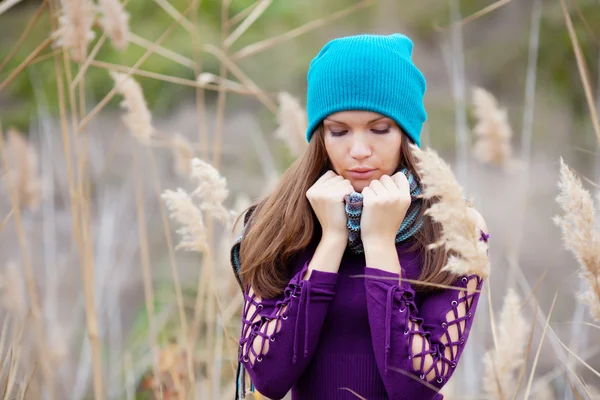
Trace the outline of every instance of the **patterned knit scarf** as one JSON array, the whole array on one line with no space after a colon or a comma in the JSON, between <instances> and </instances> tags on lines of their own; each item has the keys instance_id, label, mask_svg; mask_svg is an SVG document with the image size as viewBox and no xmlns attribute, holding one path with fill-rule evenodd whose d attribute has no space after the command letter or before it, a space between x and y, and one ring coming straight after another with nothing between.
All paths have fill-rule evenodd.
<instances>
[{"instance_id":1,"label":"patterned knit scarf","mask_svg":"<svg viewBox=\"0 0 600 400\"><path fill-rule=\"evenodd\" d=\"M396 243L399 243L413 236L421 228L423 223L422 219L417 219L421 206L422 200L415 197L421 193L421 188L412 174L405 168L399 170L406 175L409 184L411 197L411 202L404 219L396 235ZM356 254L364 253L364 250L361 238L360 223L363 206L363 197L361 193L354 192L345 197L345 209L348 220L347 225L349 232L348 247L350 251Z\"/></svg>"}]
</instances>

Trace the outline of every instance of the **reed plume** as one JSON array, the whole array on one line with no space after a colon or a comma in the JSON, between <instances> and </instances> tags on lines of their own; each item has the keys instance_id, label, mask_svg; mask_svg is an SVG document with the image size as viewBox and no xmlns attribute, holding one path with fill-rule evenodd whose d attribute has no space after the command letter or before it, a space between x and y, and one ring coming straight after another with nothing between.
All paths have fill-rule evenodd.
<instances>
[{"instance_id":1,"label":"reed plume","mask_svg":"<svg viewBox=\"0 0 600 400\"><path fill-rule=\"evenodd\" d=\"M123 118L126 125L134 137L144 144L148 144L151 139L155 129L152 124L152 115L147 106L141 87L137 81L123 73L111 71L110 73L118 88L119 92L124 98L120 106L127 111Z\"/></svg>"},{"instance_id":2,"label":"reed plume","mask_svg":"<svg viewBox=\"0 0 600 400\"><path fill-rule=\"evenodd\" d=\"M469 207L464 199L463 192L450 167L432 149L422 150L416 146L411 145L412 152L418 160L417 167L423 187L423 198L438 199L426 212L433 220L441 224L442 234L439 241L428 246L432 249L443 245L449 253L448 262L442 269L458 275L468 275L475 274L485 279L489 274L489 261L487 255L487 244L480 240L480 231L474 219L470 217Z\"/></svg>"},{"instance_id":3,"label":"reed plume","mask_svg":"<svg viewBox=\"0 0 600 400\"><path fill-rule=\"evenodd\" d=\"M99 0L99 6L102 13L102 18L100 22L103 29L106 34L111 40L115 48L121 51L125 50L128 44L129 38L129 14L124 10L123 6L119 0Z\"/></svg>"},{"instance_id":4,"label":"reed plume","mask_svg":"<svg viewBox=\"0 0 600 400\"><path fill-rule=\"evenodd\" d=\"M593 201L589 192L583 188L580 180L560 158L560 175L558 184L559 194L556 198L565 215L554 217L554 222L560 227L564 246L574 254L579 264L579 276L587 281L590 289L578 295L579 300L588 305L591 317L600 322L600 239L595 224L595 211Z\"/></svg>"},{"instance_id":5,"label":"reed plume","mask_svg":"<svg viewBox=\"0 0 600 400\"><path fill-rule=\"evenodd\" d=\"M86 57L88 44L94 39L95 35L92 27L95 21L95 5L89 0L61 0L61 14L59 18L59 29L53 35L57 45L69 50L72 58L75 62L83 62Z\"/></svg>"},{"instance_id":6,"label":"reed plume","mask_svg":"<svg viewBox=\"0 0 600 400\"><path fill-rule=\"evenodd\" d=\"M521 312L521 301L514 289L509 289L506 293L498 324L498 338L497 349L493 349L486 352L483 358L484 367L483 382L484 391L488 398L497 400L512 399L514 395L513 391L517 387L515 376L517 372L522 366L526 358L525 352L528 340L528 324Z\"/></svg>"},{"instance_id":7,"label":"reed plume","mask_svg":"<svg viewBox=\"0 0 600 400\"><path fill-rule=\"evenodd\" d=\"M296 98L285 92L280 92L279 97L278 128L276 131L276 136L285 142L291 154L296 157L300 157L308 147L308 143L305 136L308 125L306 113Z\"/></svg>"},{"instance_id":8,"label":"reed plume","mask_svg":"<svg viewBox=\"0 0 600 400\"><path fill-rule=\"evenodd\" d=\"M512 149L511 144L512 134L512 130L508 121L506 109L500 108L494 96L483 88L475 88L473 91L473 105L474 115L477 121L473 131L476 141L473 147L473 155L479 161L486 164L493 164L506 167L510 165L512 157Z\"/></svg>"},{"instance_id":9,"label":"reed plume","mask_svg":"<svg viewBox=\"0 0 600 400\"><path fill-rule=\"evenodd\" d=\"M36 152L21 133L11 127L7 132L8 140L8 150L13 164L9 174L10 182L15 188L19 198L19 202L23 207L34 210L38 208L42 200L43 189L41 180L38 174L38 158Z\"/></svg>"}]
</instances>

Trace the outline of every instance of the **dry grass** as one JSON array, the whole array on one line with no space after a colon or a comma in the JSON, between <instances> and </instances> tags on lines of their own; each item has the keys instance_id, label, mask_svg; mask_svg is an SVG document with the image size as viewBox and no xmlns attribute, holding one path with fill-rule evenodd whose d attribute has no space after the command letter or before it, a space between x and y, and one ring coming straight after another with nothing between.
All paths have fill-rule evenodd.
<instances>
[{"instance_id":1,"label":"dry grass","mask_svg":"<svg viewBox=\"0 0 600 400\"><path fill-rule=\"evenodd\" d=\"M579 295L579 299L589 307L590 314L596 321L600 321L600 239L596 226L594 205L590 193L582 187L581 182L561 158L560 169L560 177L558 185L560 193L556 198L565 215L555 217L554 221L561 229L565 247L574 254L580 266L579 273L581 278L587 280L590 289Z\"/></svg>"},{"instance_id":2,"label":"dry grass","mask_svg":"<svg viewBox=\"0 0 600 400\"><path fill-rule=\"evenodd\" d=\"M487 245L480 238L480 230L474 220L470 217L469 208L459 184L456 180L450 166L445 162L432 149L422 150L412 145L413 154L418 158L417 166L424 188L422 197L440 200L425 212L435 221L442 225L442 235L439 242L431 244L431 248L442 246L449 252L453 252L443 269L451 272L460 276L476 274L485 279L489 276L489 260L487 254Z\"/></svg>"},{"instance_id":3,"label":"dry grass","mask_svg":"<svg viewBox=\"0 0 600 400\"><path fill-rule=\"evenodd\" d=\"M120 106L128 111L123 118L125 123L132 135L145 144L149 143L156 129L152 126L152 116L148 108L140 85L132 78L124 74L116 72L111 72L111 76L115 82L117 88L119 92L124 98Z\"/></svg>"},{"instance_id":4,"label":"dry grass","mask_svg":"<svg viewBox=\"0 0 600 400\"><path fill-rule=\"evenodd\" d=\"M529 326L521 310L522 305L519 297L513 289L509 289L505 295L504 302L498 321L498 341L497 348L491 350L486 353L483 360L484 364L483 385L484 391L488 398L500 400L505 399L512 399L517 389L516 374L525 361Z\"/></svg>"},{"instance_id":5,"label":"dry grass","mask_svg":"<svg viewBox=\"0 0 600 400\"><path fill-rule=\"evenodd\" d=\"M476 159L481 162L487 164L494 164L499 166L508 167L512 161L512 149L511 144L512 134L512 130L509 123L506 110L499 107L496 100L492 94L481 88L475 88L473 91L473 101L474 113L476 120L476 124L473 129L473 133L476 137L476 141L473 147L473 153Z\"/></svg>"},{"instance_id":6,"label":"dry grass","mask_svg":"<svg viewBox=\"0 0 600 400\"><path fill-rule=\"evenodd\" d=\"M60 29L53 34L57 40L57 45L64 48L70 52L72 59L76 62L82 62L86 59L88 44L93 40L95 35L92 29L95 19L95 5L89 0L61 0L61 15L59 19L60 25Z\"/></svg>"},{"instance_id":7,"label":"dry grass","mask_svg":"<svg viewBox=\"0 0 600 400\"><path fill-rule=\"evenodd\" d=\"M279 94L278 128L275 134L275 136L282 140L287 146L291 154L295 157L300 157L308 147L308 143L306 140L306 132L308 125L306 112L300 104L299 101L288 93L283 92Z\"/></svg>"}]
</instances>

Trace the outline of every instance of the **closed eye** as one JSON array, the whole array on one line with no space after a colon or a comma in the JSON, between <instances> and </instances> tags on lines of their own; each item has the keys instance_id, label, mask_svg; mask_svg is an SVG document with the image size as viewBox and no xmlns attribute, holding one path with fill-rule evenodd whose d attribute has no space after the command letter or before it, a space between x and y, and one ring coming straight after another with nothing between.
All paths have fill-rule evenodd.
<instances>
[{"instance_id":1,"label":"closed eye","mask_svg":"<svg viewBox=\"0 0 600 400\"><path fill-rule=\"evenodd\" d=\"M331 135L335 137L344 135L344 134L348 132L347 130L337 131L330 130Z\"/></svg>"},{"instance_id":2,"label":"closed eye","mask_svg":"<svg viewBox=\"0 0 600 400\"><path fill-rule=\"evenodd\" d=\"M377 134L384 134L390 132L390 129L388 128L381 130L372 129L372 133L373 132Z\"/></svg>"}]
</instances>

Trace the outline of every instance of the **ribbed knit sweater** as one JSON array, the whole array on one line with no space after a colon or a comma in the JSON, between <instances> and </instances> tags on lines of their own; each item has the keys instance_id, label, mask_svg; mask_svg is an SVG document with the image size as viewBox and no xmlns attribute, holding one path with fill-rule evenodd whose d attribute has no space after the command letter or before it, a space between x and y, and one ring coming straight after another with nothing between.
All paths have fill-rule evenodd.
<instances>
[{"instance_id":1,"label":"ribbed knit sweater","mask_svg":"<svg viewBox=\"0 0 600 400\"><path fill-rule=\"evenodd\" d=\"M470 331L479 296L483 282L477 275L458 277L453 285L464 290L445 289L427 293L416 292L408 282L400 279L400 275L365 266L365 255L345 251L337 274L313 270L308 280L302 280L318 243L313 243L290 261L292 277L283 294L276 299L259 299L251 292L245 291L239 357L257 391L272 399L281 399L291 388L293 400L325 399L329 400L356 399L355 393L369 400L398 399L440 400L444 397L438 393L452 375L459 360ZM421 253L409 251L410 241L396 245L403 278L417 279L422 265ZM415 350L413 340L417 334L422 338L424 346ZM482 232L481 240L487 241L488 236Z\"/></svg>"}]
</instances>

